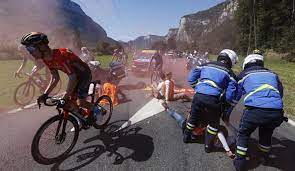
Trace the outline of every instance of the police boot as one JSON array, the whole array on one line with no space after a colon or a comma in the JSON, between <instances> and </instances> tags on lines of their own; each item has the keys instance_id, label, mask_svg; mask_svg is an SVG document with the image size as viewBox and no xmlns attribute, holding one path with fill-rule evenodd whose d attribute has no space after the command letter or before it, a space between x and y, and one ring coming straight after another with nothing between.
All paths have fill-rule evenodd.
<instances>
[{"instance_id":1,"label":"police boot","mask_svg":"<svg viewBox=\"0 0 295 171\"><path fill-rule=\"evenodd\" d=\"M205 134L205 151L206 153L210 153L213 149L213 143L216 136L217 132L212 132L208 127Z\"/></svg>"},{"instance_id":2,"label":"police boot","mask_svg":"<svg viewBox=\"0 0 295 171\"><path fill-rule=\"evenodd\" d=\"M236 157L233 161L233 163L235 167L236 171L246 171L246 159L241 157Z\"/></svg>"},{"instance_id":3,"label":"police boot","mask_svg":"<svg viewBox=\"0 0 295 171\"><path fill-rule=\"evenodd\" d=\"M186 128L185 128L183 132L183 141L184 143L188 143L192 142L192 137L191 139L192 133L192 131Z\"/></svg>"}]
</instances>

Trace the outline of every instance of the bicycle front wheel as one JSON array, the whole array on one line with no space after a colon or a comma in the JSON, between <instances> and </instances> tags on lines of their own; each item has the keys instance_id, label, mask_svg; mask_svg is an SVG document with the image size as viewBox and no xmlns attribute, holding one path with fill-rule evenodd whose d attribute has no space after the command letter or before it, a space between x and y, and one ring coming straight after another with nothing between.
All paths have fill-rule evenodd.
<instances>
[{"instance_id":1,"label":"bicycle front wheel","mask_svg":"<svg viewBox=\"0 0 295 171\"><path fill-rule=\"evenodd\" d=\"M45 122L39 129L35 135L31 147L31 152L33 157L35 161L41 164L49 165L57 162L65 158L68 153L72 150L76 143L78 139L79 133L79 126L76 120L73 116L69 115L67 119L60 115L56 115Z\"/></svg>"},{"instance_id":2,"label":"bicycle front wheel","mask_svg":"<svg viewBox=\"0 0 295 171\"><path fill-rule=\"evenodd\" d=\"M27 81L20 84L16 89L14 93L14 102L18 105L24 106L29 104L33 99L35 95L35 87L31 82Z\"/></svg>"},{"instance_id":3,"label":"bicycle front wheel","mask_svg":"<svg viewBox=\"0 0 295 171\"><path fill-rule=\"evenodd\" d=\"M106 127L110 120L112 115L113 110L113 106L112 101L110 97L106 95L104 95L99 97L95 104L95 106L97 106L99 107L101 111L100 112L96 117L96 122L92 125L97 129L102 129Z\"/></svg>"},{"instance_id":4,"label":"bicycle front wheel","mask_svg":"<svg viewBox=\"0 0 295 171\"><path fill-rule=\"evenodd\" d=\"M153 73L152 71L151 78L151 85L155 87L157 87L160 81L160 78L157 72L155 70Z\"/></svg>"}]
</instances>

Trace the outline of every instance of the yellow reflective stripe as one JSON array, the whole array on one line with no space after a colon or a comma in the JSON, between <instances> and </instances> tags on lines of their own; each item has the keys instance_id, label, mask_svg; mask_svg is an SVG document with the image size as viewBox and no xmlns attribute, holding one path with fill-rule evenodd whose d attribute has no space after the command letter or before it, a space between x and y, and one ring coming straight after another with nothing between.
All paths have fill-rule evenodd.
<instances>
[{"instance_id":1,"label":"yellow reflective stripe","mask_svg":"<svg viewBox=\"0 0 295 171\"><path fill-rule=\"evenodd\" d=\"M267 149L260 146L257 147L261 150L261 151L266 153L270 151L270 149Z\"/></svg>"},{"instance_id":2,"label":"yellow reflective stripe","mask_svg":"<svg viewBox=\"0 0 295 171\"><path fill-rule=\"evenodd\" d=\"M238 150L236 152L240 155L241 155L245 156L246 154L246 152L236 149Z\"/></svg>"},{"instance_id":3,"label":"yellow reflective stripe","mask_svg":"<svg viewBox=\"0 0 295 171\"><path fill-rule=\"evenodd\" d=\"M195 125L188 123L187 124L187 125L193 128L195 127Z\"/></svg>"},{"instance_id":4,"label":"yellow reflective stripe","mask_svg":"<svg viewBox=\"0 0 295 171\"><path fill-rule=\"evenodd\" d=\"M218 133L213 131L212 131L209 129L207 129L207 132L213 135L216 135Z\"/></svg>"},{"instance_id":5,"label":"yellow reflective stripe","mask_svg":"<svg viewBox=\"0 0 295 171\"><path fill-rule=\"evenodd\" d=\"M208 80L204 80L204 81L197 83L197 85L201 83L207 83L216 88L220 89L220 88L214 81Z\"/></svg>"},{"instance_id":6,"label":"yellow reflective stripe","mask_svg":"<svg viewBox=\"0 0 295 171\"><path fill-rule=\"evenodd\" d=\"M265 89L271 89L277 92L278 93L280 93L277 89L272 86L268 84L264 84L262 85L253 91L248 94L244 99L245 102L246 100L246 99L255 93L259 91L261 91Z\"/></svg>"},{"instance_id":7,"label":"yellow reflective stripe","mask_svg":"<svg viewBox=\"0 0 295 171\"><path fill-rule=\"evenodd\" d=\"M186 125L186 128L190 130L193 130L194 128L188 125Z\"/></svg>"}]
</instances>

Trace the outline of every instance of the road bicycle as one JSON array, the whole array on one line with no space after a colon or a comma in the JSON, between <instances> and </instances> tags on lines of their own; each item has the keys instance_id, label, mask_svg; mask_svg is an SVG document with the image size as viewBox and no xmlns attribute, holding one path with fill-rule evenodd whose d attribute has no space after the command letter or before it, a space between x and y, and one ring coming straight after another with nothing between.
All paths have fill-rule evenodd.
<instances>
[{"instance_id":1,"label":"road bicycle","mask_svg":"<svg viewBox=\"0 0 295 171\"><path fill-rule=\"evenodd\" d=\"M14 99L15 104L22 106L29 105L27 104L31 103L35 96L36 91L36 87L39 88L40 92L43 93L47 87L48 83L49 82L42 79L40 79L41 75L42 74L36 74L32 75L28 73L25 73L23 74L29 78L24 82L18 85L15 90L14 93L13 99ZM62 87L62 83L60 79L57 85L54 89L50 95L54 96L54 95L58 94Z\"/></svg>"},{"instance_id":2,"label":"road bicycle","mask_svg":"<svg viewBox=\"0 0 295 171\"><path fill-rule=\"evenodd\" d=\"M159 69L154 66L152 68L151 75L151 79L150 77L151 81L151 85L154 87L157 87L160 82L161 82L163 75L163 73L161 69Z\"/></svg>"},{"instance_id":3,"label":"road bicycle","mask_svg":"<svg viewBox=\"0 0 295 171\"><path fill-rule=\"evenodd\" d=\"M86 111L90 110L80 108L79 112L74 112L71 108L73 99L66 103L64 99L60 98L54 98L50 97L43 103L47 106L56 106L58 114L54 116L49 119L39 128L34 137L31 147L31 152L34 159L38 163L47 165L55 163L61 160L67 156L71 151L74 147L78 139L79 133L82 129L88 129L92 126L97 129L102 129L106 127L111 118L113 110L113 105L110 97L105 95L99 96L95 102L96 95L95 86L100 83L96 81L91 83L94 84L92 94L88 95L91 97L91 103L92 103L99 108L100 112L94 117L96 121L89 123L87 119L92 113ZM40 108L41 104L38 103Z\"/></svg>"}]
</instances>

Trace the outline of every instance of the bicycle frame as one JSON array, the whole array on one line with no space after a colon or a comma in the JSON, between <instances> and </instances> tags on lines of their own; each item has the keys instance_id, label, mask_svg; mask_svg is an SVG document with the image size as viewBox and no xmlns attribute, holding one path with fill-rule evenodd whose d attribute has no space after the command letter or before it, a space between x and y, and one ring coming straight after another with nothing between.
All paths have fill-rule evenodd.
<instances>
[{"instance_id":1,"label":"bicycle frame","mask_svg":"<svg viewBox=\"0 0 295 171\"><path fill-rule=\"evenodd\" d=\"M62 115L64 119L67 119L69 115L73 115L77 120L79 123L79 121L83 121L85 124L86 120L83 116L85 116L85 114L83 113L76 113L65 109L61 110L61 109L57 107L56 109L58 110L60 115ZM92 94L88 95L91 97L91 103L94 104L95 102L95 95L96 97L95 88L97 84L99 84L100 81L95 81L91 83L94 84ZM73 99L69 101L71 102L68 103L72 103L69 105L76 105L78 107L77 103L76 102L76 98Z\"/></svg>"},{"instance_id":2,"label":"bicycle frame","mask_svg":"<svg viewBox=\"0 0 295 171\"><path fill-rule=\"evenodd\" d=\"M24 74L27 76L28 76L28 78L27 82L31 84L33 83L34 86L35 84L38 88L43 90L44 89L41 84L36 81L37 80L37 76L35 75L31 75L27 73Z\"/></svg>"}]
</instances>

